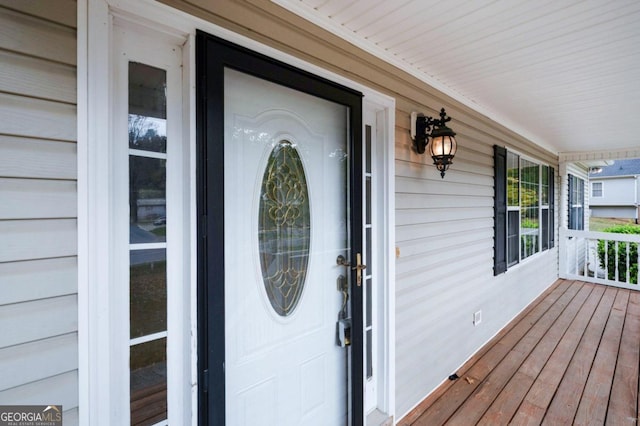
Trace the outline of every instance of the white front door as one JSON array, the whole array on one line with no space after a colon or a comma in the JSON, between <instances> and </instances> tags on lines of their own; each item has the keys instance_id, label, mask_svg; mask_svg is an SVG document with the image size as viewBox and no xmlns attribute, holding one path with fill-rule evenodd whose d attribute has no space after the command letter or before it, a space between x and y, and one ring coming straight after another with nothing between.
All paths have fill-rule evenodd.
<instances>
[{"instance_id":1,"label":"white front door","mask_svg":"<svg viewBox=\"0 0 640 426\"><path fill-rule=\"evenodd\" d=\"M348 181L348 107L226 68L224 74L224 174L225 366L226 422L230 425L343 425L347 423L348 392L347 367L347 349L336 345L336 328L343 302L343 294L339 289L341 280L349 280L350 271L335 262L339 255L349 258Z\"/></svg>"}]
</instances>

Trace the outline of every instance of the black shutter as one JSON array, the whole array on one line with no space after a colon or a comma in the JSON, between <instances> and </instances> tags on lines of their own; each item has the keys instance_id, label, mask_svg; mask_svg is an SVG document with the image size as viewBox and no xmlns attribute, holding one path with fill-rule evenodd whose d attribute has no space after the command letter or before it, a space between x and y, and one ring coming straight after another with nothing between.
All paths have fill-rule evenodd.
<instances>
[{"instance_id":1,"label":"black shutter","mask_svg":"<svg viewBox=\"0 0 640 426\"><path fill-rule=\"evenodd\" d=\"M501 274L507 270L506 235L506 222L507 208L506 195L507 150L503 147L494 145L494 275Z\"/></svg>"},{"instance_id":2,"label":"black shutter","mask_svg":"<svg viewBox=\"0 0 640 426\"><path fill-rule=\"evenodd\" d=\"M575 202L574 197L574 187L575 183L573 175L569 174L568 177L568 225L567 229L575 229L574 220L574 211L573 206Z\"/></svg>"},{"instance_id":3,"label":"black shutter","mask_svg":"<svg viewBox=\"0 0 640 426\"><path fill-rule=\"evenodd\" d=\"M549 167L549 180L548 178L549 186L549 208L548 212L549 216L549 248L553 248L555 241L555 223L554 219L555 215L555 191L554 193L555 185L555 171L553 167Z\"/></svg>"},{"instance_id":4,"label":"black shutter","mask_svg":"<svg viewBox=\"0 0 640 426\"><path fill-rule=\"evenodd\" d=\"M580 230L584 230L584 180L581 179L577 179L578 189L578 199L577 201L580 207L577 210L577 227L576 229Z\"/></svg>"}]
</instances>

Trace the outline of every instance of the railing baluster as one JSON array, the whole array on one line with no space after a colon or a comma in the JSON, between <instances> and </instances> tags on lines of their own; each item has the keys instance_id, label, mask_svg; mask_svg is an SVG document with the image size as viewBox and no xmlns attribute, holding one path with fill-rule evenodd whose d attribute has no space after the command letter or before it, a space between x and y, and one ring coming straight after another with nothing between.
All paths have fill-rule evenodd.
<instances>
[{"instance_id":1,"label":"railing baluster","mask_svg":"<svg viewBox=\"0 0 640 426\"><path fill-rule=\"evenodd\" d=\"M573 271L575 275L579 275L579 265L578 252L579 254L578 247L578 238L576 237L575 236L573 240L574 244L574 267Z\"/></svg>"},{"instance_id":2,"label":"railing baluster","mask_svg":"<svg viewBox=\"0 0 640 426\"><path fill-rule=\"evenodd\" d=\"M595 255L596 267L594 275L594 278L598 278L599 274L600 262L598 250L598 240L594 240L595 248Z\"/></svg>"},{"instance_id":3,"label":"railing baluster","mask_svg":"<svg viewBox=\"0 0 640 426\"><path fill-rule=\"evenodd\" d=\"M615 241L614 244L614 256L615 276L615 281L619 281L619 267L618 269L619 261L619 255L618 251L619 247L619 241Z\"/></svg>"},{"instance_id":4,"label":"railing baluster","mask_svg":"<svg viewBox=\"0 0 640 426\"><path fill-rule=\"evenodd\" d=\"M581 241L583 245L584 249L584 257L582 263L584 265L583 270L583 277L588 277L589 269L589 242L587 238L581 238Z\"/></svg>"},{"instance_id":5,"label":"railing baluster","mask_svg":"<svg viewBox=\"0 0 640 426\"><path fill-rule=\"evenodd\" d=\"M593 248L593 252L593 256L594 256L592 260L594 264L593 267L593 273L594 278L597 278L598 270L598 263L597 250L597 244L595 247L596 247L594 250L593 247L594 247L594 242L593 239L589 238L588 241L588 245L591 251Z\"/></svg>"},{"instance_id":6,"label":"railing baluster","mask_svg":"<svg viewBox=\"0 0 640 426\"><path fill-rule=\"evenodd\" d=\"M630 280L630 272L629 253L629 248L630 244L628 241L626 244L625 242L626 250L626 282L628 283L632 282Z\"/></svg>"},{"instance_id":7,"label":"railing baluster","mask_svg":"<svg viewBox=\"0 0 640 426\"><path fill-rule=\"evenodd\" d=\"M605 270L605 279L609 279L609 254L608 256L609 250L608 245L609 241L608 240L604 240L604 252L605 266L604 264Z\"/></svg>"},{"instance_id":8,"label":"railing baluster","mask_svg":"<svg viewBox=\"0 0 640 426\"><path fill-rule=\"evenodd\" d=\"M640 242L640 236L634 235L583 231L569 230L562 230L561 237L562 244L559 261L560 273L566 276L587 281L627 288L634 288L640 290L640 283L636 282L640 277L636 271L637 266L640 262L640 250L636 249Z\"/></svg>"}]
</instances>

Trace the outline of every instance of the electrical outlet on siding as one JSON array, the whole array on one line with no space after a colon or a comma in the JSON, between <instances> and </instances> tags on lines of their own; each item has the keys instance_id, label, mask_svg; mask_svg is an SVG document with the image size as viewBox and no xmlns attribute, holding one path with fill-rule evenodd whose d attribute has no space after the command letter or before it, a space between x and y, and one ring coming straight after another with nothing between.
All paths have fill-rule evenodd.
<instances>
[{"instance_id":1,"label":"electrical outlet on siding","mask_svg":"<svg viewBox=\"0 0 640 426\"><path fill-rule=\"evenodd\" d=\"M480 324L482 320L482 311L480 310L473 314L473 324L476 326Z\"/></svg>"}]
</instances>

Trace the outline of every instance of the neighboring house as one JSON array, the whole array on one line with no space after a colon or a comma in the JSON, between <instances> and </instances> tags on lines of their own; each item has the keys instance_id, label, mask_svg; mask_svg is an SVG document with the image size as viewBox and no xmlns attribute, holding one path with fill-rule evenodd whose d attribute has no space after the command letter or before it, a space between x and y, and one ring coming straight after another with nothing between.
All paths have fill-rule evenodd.
<instances>
[{"instance_id":1,"label":"neighboring house","mask_svg":"<svg viewBox=\"0 0 640 426\"><path fill-rule=\"evenodd\" d=\"M591 200L590 204L591 216L596 217L604 217L634 219L637 224L640 205L640 159L617 160L611 165L592 169L589 175L591 190Z\"/></svg>"},{"instance_id":2,"label":"neighboring house","mask_svg":"<svg viewBox=\"0 0 640 426\"><path fill-rule=\"evenodd\" d=\"M355 425L393 424L406 415L559 277L559 230L587 221L588 196L581 197L572 175L587 183L587 168L600 164L591 152L560 152L513 131L481 112L269 0L138 0L0 0L0 353L0 404L62 404L65 425L186 424L344 424L348 416ZM428 156L417 154L410 136L412 111L435 115L443 106L452 117L459 149L443 180ZM136 132L129 126L144 119L148 127Z\"/></svg>"}]
</instances>

